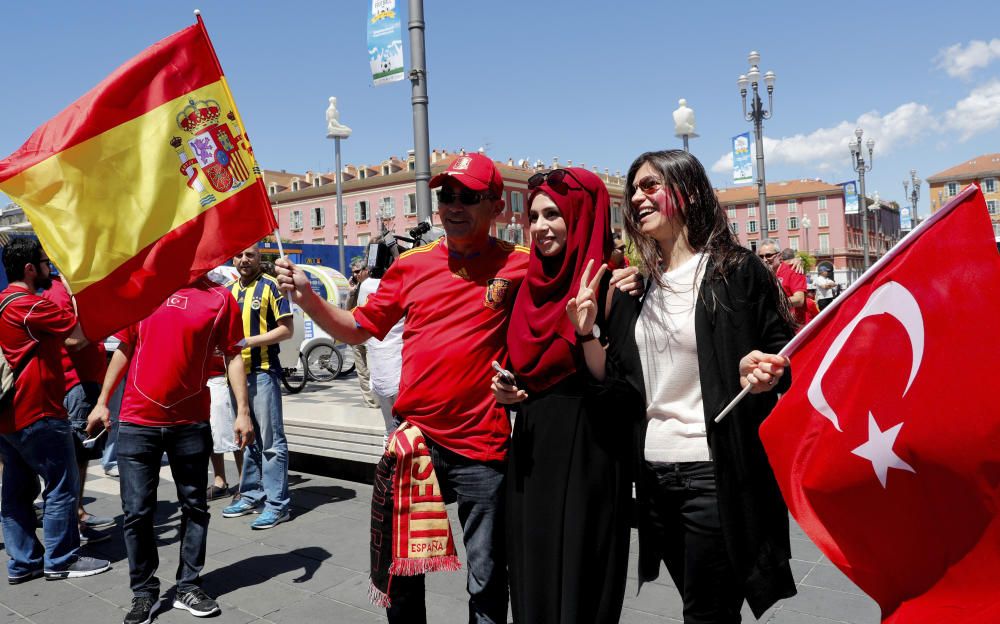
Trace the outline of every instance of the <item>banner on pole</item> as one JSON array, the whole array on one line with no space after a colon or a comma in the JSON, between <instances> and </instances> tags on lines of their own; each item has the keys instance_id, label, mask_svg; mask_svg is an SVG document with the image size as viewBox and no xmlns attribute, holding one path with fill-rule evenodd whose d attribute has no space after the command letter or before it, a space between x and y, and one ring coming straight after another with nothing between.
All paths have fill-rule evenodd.
<instances>
[{"instance_id":1,"label":"banner on pole","mask_svg":"<svg viewBox=\"0 0 1000 624\"><path fill-rule=\"evenodd\" d=\"M396 7L396 0L372 0L371 16L367 25L367 42L374 86L403 80L404 76L401 23Z\"/></svg>"},{"instance_id":2,"label":"banner on pole","mask_svg":"<svg viewBox=\"0 0 1000 624\"><path fill-rule=\"evenodd\" d=\"M900 219L901 227L901 231L906 232L910 231L913 227L912 223L911 212L910 208L906 207L902 207L900 211L901 221Z\"/></svg>"},{"instance_id":3,"label":"banner on pole","mask_svg":"<svg viewBox=\"0 0 1000 624\"><path fill-rule=\"evenodd\" d=\"M752 183L753 179L753 168L750 149L750 132L745 132L732 138L733 160L733 183L738 184Z\"/></svg>"},{"instance_id":4,"label":"banner on pole","mask_svg":"<svg viewBox=\"0 0 1000 624\"><path fill-rule=\"evenodd\" d=\"M859 202L858 198L857 185L856 181L853 180L839 185L844 189L844 198L845 214L859 214Z\"/></svg>"}]
</instances>

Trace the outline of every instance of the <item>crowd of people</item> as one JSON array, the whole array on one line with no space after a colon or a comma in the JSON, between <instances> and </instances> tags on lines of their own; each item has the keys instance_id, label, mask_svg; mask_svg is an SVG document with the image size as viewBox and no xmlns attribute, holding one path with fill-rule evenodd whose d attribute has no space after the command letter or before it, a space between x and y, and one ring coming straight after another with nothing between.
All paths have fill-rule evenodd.
<instances>
[{"instance_id":1,"label":"crowd of people","mask_svg":"<svg viewBox=\"0 0 1000 624\"><path fill-rule=\"evenodd\" d=\"M0 294L0 347L15 380L9 406L0 397L0 456L3 460L2 517L10 583L89 576L109 570L110 562L80 555L81 542L104 539L112 520L91 515L80 504L87 463L101 456L101 437L115 441L133 603L124 624L150 623L160 593L153 522L159 471L164 455L172 471L182 514L174 605L201 617L219 612L219 604L200 587L209 518L208 501L233 494L225 473L224 453L236 456L240 487L221 514L227 519L253 514L252 529L269 529L289 519L288 458L277 373L278 343L292 335L290 300L336 339L355 345L362 390L384 414L388 454L394 429L404 421L420 430L444 501L456 502L466 548L470 622L505 623L509 603L515 623L618 622L625 592L635 488L639 584L655 579L663 562L681 596L685 623L739 623L744 601L758 617L778 600L794 595L786 509L756 431L790 381L789 362L778 354L802 321L795 313L809 301L804 275L768 240L755 253L738 245L700 162L684 150L642 153L627 171L624 220L631 260L623 258L627 243L611 235L609 193L598 175L572 167L535 174L528 182L531 247L516 246L488 235L503 207L503 178L491 159L479 154L462 156L432 180L445 237L376 263L352 265L352 303L341 309L316 296L304 271L284 258L276 262L277 279L263 272L259 248L250 246L233 260L240 278L224 287L204 276L174 293L149 317L117 334L120 344L108 361L101 346L88 343L39 243L17 238L3 250L9 287ZM389 622L424 623L424 575L394 575L388 593ZM713 418L745 386L752 394L719 424ZM824 308L834 287L823 274L814 282ZM44 541L37 540L34 501L42 493ZM123 386L120 410L113 420L113 396Z\"/></svg>"}]
</instances>

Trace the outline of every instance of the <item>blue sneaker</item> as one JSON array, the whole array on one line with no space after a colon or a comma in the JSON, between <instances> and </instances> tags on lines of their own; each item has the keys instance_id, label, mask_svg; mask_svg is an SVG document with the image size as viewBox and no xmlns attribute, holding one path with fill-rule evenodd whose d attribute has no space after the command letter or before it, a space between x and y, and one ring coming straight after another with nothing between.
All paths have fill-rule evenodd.
<instances>
[{"instance_id":1,"label":"blue sneaker","mask_svg":"<svg viewBox=\"0 0 1000 624\"><path fill-rule=\"evenodd\" d=\"M253 503L241 497L239 500L223 509L222 515L226 518L233 518L251 514L257 514L261 512L261 506L253 504Z\"/></svg>"},{"instance_id":2,"label":"blue sneaker","mask_svg":"<svg viewBox=\"0 0 1000 624\"><path fill-rule=\"evenodd\" d=\"M259 530L272 528L277 525L290 519L290 514L287 509L280 512L276 512L272 510L267 510L260 514L259 518L253 521L249 527Z\"/></svg>"}]
</instances>

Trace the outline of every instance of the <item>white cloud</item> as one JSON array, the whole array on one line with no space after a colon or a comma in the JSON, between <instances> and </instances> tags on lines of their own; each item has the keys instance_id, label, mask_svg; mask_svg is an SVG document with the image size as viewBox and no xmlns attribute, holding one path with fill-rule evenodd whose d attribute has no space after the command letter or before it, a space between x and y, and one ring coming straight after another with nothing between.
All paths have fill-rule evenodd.
<instances>
[{"instance_id":1,"label":"white cloud","mask_svg":"<svg viewBox=\"0 0 1000 624\"><path fill-rule=\"evenodd\" d=\"M940 125L927 106L911 102L902 105L884 116L876 112L864 113L855 122L843 121L833 126L818 129L806 134L799 134L779 139L764 137L764 153L768 163L807 166L823 170L834 169L847 163L849 158L848 143L854 136L855 127L863 128L865 142L870 138L876 140L876 152L888 153L899 145L912 142L925 133L936 130ZM728 153L720 157L711 168L715 173L726 173L732 170L732 154Z\"/></svg>"},{"instance_id":2,"label":"white cloud","mask_svg":"<svg viewBox=\"0 0 1000 624\"><path fill-rule=\"evenodd\" d=\"M951 109L944 114L944 123L947 129L959 132L961 141L966 141L978 133L990 130L1000 125L1000 80L995 80L975 88L967 97L961 100Z\"/></svg>"},{"instance_id":3,"label":"white cloud","mask_svg":"<svg viewBox=\"0 0 1000 624\"><path fill-rule=\"evenodd\" d=\"M956 44L940 51L935 58L937 67L945 70L951 77L968 78L974 70L988 66L991 62L1000 59L1000 39L995 38L990 41L975 40L971 41L964 47L960 44Z\"/></svg>"}]
</instances>

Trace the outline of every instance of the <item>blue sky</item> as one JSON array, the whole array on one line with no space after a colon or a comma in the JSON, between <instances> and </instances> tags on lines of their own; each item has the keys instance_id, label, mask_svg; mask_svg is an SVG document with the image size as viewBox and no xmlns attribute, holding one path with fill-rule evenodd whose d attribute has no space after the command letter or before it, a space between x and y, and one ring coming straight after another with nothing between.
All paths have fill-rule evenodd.
<instances>
[{"instance_id":1,"label":"blue sky","mask_svg":"<svg viewBox=\"0 0 1000 624\"><path fill-rule=\"evenodd\" d=\"M682 96L696 112L700 138L691 140L692 151L705 163L716 186L732 186L726 164L731 137L752 127L742 119L736 78L747 69L746 54L753 48L762 54L761 69L777 73L774 116L765 126L767 177L772 181L816 176L833 183L853 178L846 142L859 123L877 143L868 189L886 199L902 199L902 181L914 167L922 178L975 156L1000 150L1000 1L806 3L802 2L546 1L425 0L432 147L473 150L483 146L494 159L566 160L624 171L641 151L677 146L671 114ZM201 9L262 167L295 171L333 169L333 144L324 137L327 96L338 95L342 121L355 130L343 147L344 162L375 163L413 147L409 81L373 88L368 67L364 24L371 2L360 0L276 2L200 0L190 6L160 2L36 2L3 3L0 18L6 57L0 101L0 158L17 149L32 131L145 47L193 22L192 9ZM919 211L926 216L929 197L924 185ZM404 32L406 38L406 0L401 0Z\"/></svg>"}]
</instances>

